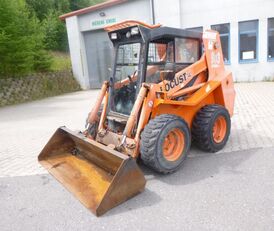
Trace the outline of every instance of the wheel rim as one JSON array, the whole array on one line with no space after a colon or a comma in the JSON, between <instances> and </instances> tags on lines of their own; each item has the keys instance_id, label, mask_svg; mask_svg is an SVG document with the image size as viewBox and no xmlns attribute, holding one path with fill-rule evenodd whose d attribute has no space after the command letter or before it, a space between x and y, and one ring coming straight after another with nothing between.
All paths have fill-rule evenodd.
<instances>
[{"instance_id":1,"label":"wheel rim","mask_svg":"<svg viewBox=\"0 0 274 231\"><path fill-rule=\"evenodd\" d=\"M184 134L180 129L176 128L174 128L168 133L164 140L163 147L163 154L166 160L167 159L169 161L176 161L180 157L183 152L185 145L184 138Z\"/></svg>"},{"instance_id":2,"label":"wheel rim","mask_svg":"<svg viewBox=\"0 0 274 231\"><path fill-rule=\"evenodd\" d=\"M219 143L221 143L224 139L226 134L227 128L227 126L226 121L224 116L220 116L215 120L212 131L214 142Z\"/></svg>"}]
</instances>

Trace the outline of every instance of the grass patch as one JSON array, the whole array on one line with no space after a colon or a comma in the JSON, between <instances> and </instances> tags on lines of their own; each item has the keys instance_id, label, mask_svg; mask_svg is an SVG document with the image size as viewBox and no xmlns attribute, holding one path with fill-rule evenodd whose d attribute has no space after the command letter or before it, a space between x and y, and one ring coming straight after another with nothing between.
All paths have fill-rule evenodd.
<instances>
[{"instance_id":1,"label":"grass patch","mask_svg":"<svg viewBox=\"0 0 274 231\"><path fill-rule=\"evenodd\" d=\"M54 72L57 71L70 70L71 68L71 62L69 53L61 52L50 52L50 54L52 57L52 63L50 69L50 71Z\"/></svg>"}]
</instances>

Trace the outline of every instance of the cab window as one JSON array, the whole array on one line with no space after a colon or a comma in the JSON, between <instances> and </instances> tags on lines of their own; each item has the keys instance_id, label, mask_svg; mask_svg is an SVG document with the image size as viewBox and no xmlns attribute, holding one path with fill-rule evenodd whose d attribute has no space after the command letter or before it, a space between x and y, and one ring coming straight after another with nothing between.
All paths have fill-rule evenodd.
<instances>
[{"instance_id":1,"label":"cab window","mask_svg":"<svg viewBox=\"0 0 274 231\"><path fill-rule=\"evenodd\" d=\"M184 63L189 64L193 63L197 61L199 57L199 41L189 38L175 38L175 55L176 63Z\"/></svg>"},{"instance_id":2,"label":"cab window","mask_svg":"<svg viewBox=\"0 0 274 231\"><path fill-rule=\"evenodd\" d=\"M148 57L146 75L146 82L151 83L158 83L164 80L165 79L170 79L174 78L174 41L163 41L161 42L152 42L149 44Z\"/></svg>"}]
</instances>

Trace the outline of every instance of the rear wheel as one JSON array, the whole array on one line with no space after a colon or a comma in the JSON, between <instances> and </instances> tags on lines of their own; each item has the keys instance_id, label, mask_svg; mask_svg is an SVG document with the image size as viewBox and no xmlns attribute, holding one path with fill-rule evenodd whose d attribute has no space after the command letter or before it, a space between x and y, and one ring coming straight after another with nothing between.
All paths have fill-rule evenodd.
<instances>
[{"instance_id":1,"label":"rear wheel","mask_svg":"<svg viewBox=\"0 0 274 231\"><path fill-rule=\"evenodd\" d=\"M190 133L187 123L181 118L177 116L168 114L163 114L149 121L141 135L141 141L140 146L141 158L144 163L151 168L158 172L163 173L169 173L175 171L182 164L185 159L190 147L191 142Z\"/></svg>"},{"instance_id":2,"label":"rear wheel","mask_svg":"<svg viewBox=\"0 0 274 231\"><path fill-rule=\"evenodd\" d=\"M220 150L224 147L227 142L230 132L231 125L230 116L226 108L220 105L214 105L207 105L200 109L201 110L197 113L193 122L192 131L192 137L195 144L201 149L205 151L212 152L216 152Z\"/></svg>"}]
</instances>

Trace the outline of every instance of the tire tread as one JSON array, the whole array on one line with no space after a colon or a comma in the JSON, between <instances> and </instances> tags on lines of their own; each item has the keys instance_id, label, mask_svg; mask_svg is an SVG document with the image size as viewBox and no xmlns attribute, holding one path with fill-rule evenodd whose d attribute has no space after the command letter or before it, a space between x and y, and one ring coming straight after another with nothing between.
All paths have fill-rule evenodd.
<instances>
[{"instance_id":1,"label":"tire tread","mask_svg":"<svg viewBox=\"0 0 274 231\"><path fill-rule=\"evenodd\" d=\"M168 170L161 167L156 159L155 155L156 149L156 143L159 135L165 125L169 123L169 122L177 119L183 121L187 127L188 127L187 123L180 117L175 115L169 114L162 114L150 120L148 124L145 127L141 135L141 142L140 146L141 158L145 165L160 173L167 174L176 171L177 169Z\"/></svg>"},{"instance_id":2,"label":"tire tread","mask_svg":"<svg viewBox=\"0 0 274 231\"><path fill-rule=\"evenodd\" d=\"M214 152L219 151L219 148L216 148L216 145L213 144L209 136L210 132L208 131L211 130L210 124L213 117L215 113L222 111L227 114L229 115L227 111L223 106L215 104L210 104L212 105L207 105L200 109L196 115L192 125L192 136L194 144L200 148L201 149L208 152ZM228 115L229 121L229 127L228 134L226 138L227 139L228 138L230 131L230 118ZM226 143L227 140L224 142Z\"/></svg>"}]
</instances>

